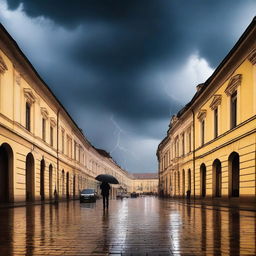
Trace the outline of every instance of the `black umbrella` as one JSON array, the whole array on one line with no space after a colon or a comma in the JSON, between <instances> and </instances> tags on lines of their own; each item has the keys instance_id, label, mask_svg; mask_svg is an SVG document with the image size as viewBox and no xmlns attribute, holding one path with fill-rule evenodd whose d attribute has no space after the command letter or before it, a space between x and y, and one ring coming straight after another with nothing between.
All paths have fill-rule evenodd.
<instances>
[{"instance_id":1,"label":"black umbrella","mask_svg":"<svg viewBox=\"0 0 256 256\"><path fill-rule=\"evenodd\" d=\"M106 182L112 184L119 184L118 180L113 176L108 174L102 174L98 175L95 179L102 182Z\"/></svg>"}]
</instances>

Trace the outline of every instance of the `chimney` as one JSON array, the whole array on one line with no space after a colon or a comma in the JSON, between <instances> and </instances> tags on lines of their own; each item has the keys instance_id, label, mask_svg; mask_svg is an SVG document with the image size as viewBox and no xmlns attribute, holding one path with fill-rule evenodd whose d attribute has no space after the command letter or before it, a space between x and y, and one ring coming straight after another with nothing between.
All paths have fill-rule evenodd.
<instances>
[{"instance_id":1,"label":"chimney","mask_svg":"<svg viewBox=\"0 0 256 256\"><path fill-rule=\"evenodd\" d=\"M196 87L198 93L204 85L204 83L200 83L202 84L198 84Z\"/></svg>"}]
</instances>

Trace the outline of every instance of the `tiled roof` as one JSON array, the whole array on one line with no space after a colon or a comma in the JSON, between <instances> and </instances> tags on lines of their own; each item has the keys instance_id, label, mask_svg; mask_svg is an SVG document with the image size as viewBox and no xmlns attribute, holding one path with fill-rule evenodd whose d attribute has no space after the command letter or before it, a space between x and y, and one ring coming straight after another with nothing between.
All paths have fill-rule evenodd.
<instances>
[{"instance_id":1,"label":"tiled roof","mask_svg":"<svg viewBox=\"0 0 256 256\"><path fill-rule=\"evenodd\" d=\"M158 179L158 173L134 173L132 174L134 179Z\"/></svg>"}]
</instances>

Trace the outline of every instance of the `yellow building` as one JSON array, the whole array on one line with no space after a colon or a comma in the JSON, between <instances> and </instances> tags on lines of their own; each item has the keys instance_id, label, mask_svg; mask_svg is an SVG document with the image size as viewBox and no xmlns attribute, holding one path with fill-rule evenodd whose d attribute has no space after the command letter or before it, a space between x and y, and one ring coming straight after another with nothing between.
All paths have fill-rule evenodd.
<instances>
[{"instance_id":1,"label":"yellow building","mask_svg":"<svg viewBox=\"0 0 256 256\"><path fill-rule=\"evenodd\" d=\"M131 175L132 181L132 192L135 192L141 194L157 194L158 192L158 186L159 182L158 175L157 173L134 173Z\"/></svg>"},{"instance_id":2,"label":"yellow building","mask_svg":"<svg viewBox=\"0 0 256 256\"><path fill-rule=\"evenodd\" d=\"M76 198L80 190L87 187L92 188L98 188L98 184L94 177L101 173L109 173L116 177L122 186L130 188L131 182L128 173L120 168L105 151L97 149L91 145L75 122L36 71L13 39L0 24L0 202L26 201L52 199L55 189L61 198ZM112 194L118 189L113 185Z\"/></svg>"},{"instance_id":3,"label":"yellow building","mask_svg":"<svg viewBox=\"0 0 256 256\"><path fill-rule=\"evenodd\" d=\"M256 191L256 70L256 20L255 17L239 40L205 83L197 86L197 91L191 101L171 119L167 135L158 147L157 154L159 162L159 169L160 191L166 195L184 197L189 190L192 196L201 197L231 198L235 197L255 199Z\"/></svg>"}]
</instances>

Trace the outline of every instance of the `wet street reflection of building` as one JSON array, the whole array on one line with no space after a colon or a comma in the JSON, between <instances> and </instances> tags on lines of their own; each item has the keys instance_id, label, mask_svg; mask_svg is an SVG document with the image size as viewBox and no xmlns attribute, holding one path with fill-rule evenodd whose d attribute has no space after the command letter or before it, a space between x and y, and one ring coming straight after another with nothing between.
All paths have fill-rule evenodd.
<instances>
[{"instance_id":1,"label":"wet street reflection of building","mask_svg":"<svg viewBox=\"0 0 256 256\"><path fill-rule=\"evenodd\" d=\"M81 204L77 201L55 205L43 205L5 209L0 209L0 255L107 255L111 254L138 255L256 255L255 244L256 214L252 211L240 211L236 209L221 207L190 205L180 201L160 200L155 197L144 197L140 198L119 200L111 200L109 211L103 211L101 201L87 204Z\"/></svg>"}]
</instances>

